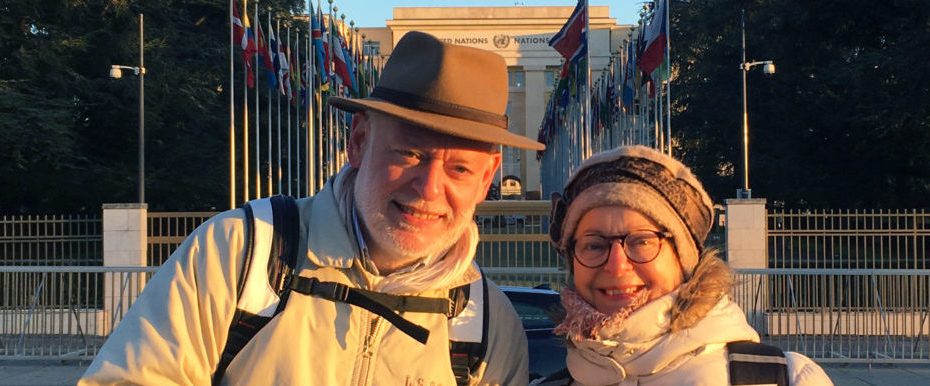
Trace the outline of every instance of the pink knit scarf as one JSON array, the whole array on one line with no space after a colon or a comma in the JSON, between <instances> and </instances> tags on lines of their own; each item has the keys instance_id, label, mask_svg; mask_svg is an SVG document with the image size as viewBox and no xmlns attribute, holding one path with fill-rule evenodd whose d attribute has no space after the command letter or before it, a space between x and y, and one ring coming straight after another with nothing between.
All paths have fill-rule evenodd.
<instances>
[{"instance_id":1,"label":"pink knit scarf","mask_svg":"<svg viewBox=\"0 0 930 386\"><path fill-rule=\"evenodd\" d=\"M598 339L598 332L605 328L609 331L617 331L630 314L648 301L649 295L649 290L644 290L632 301L630 305L614 313L608 315L600 312L585 300L573 289L566 288L561 291L561 300L566 312L565 319L553 330L556 335L564 335L569 341L580 341L586 339Z\"/></svg>"}]
</instances>

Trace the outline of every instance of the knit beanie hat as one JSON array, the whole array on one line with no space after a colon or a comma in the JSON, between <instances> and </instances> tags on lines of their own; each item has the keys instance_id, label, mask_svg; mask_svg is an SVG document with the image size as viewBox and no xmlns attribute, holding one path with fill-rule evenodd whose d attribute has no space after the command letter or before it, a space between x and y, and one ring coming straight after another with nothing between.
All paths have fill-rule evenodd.
<instances>
[{"instance_id":1,"label":"knit beanie hat","mask_svg":"<svg viewBox=\"0 0 930 386\"><path fill-rule=\"evenodd\" d=\"M563 194L553 193L549 232L552 243L566 259L572 255L568 249L576 228L583 215L592 209L608 206L623 206L636 210L650 218L672 235L672 241L677 251L685 278L690 278L698 261L707 235L712 227L713 203L697 179L686 166L677 160L654 149L643 146L624 146L596 154L584 161L580 167L566 183Z\"/></svg>"}]
</instances>

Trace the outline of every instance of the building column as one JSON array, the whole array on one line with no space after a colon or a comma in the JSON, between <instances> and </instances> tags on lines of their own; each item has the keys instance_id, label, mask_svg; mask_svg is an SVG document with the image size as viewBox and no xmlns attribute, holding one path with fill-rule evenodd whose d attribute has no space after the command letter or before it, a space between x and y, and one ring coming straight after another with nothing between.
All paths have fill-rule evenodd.
<instances>
[{"instance_id":1,"label":"building column","mask_svg":"<svg viewBox=\"0 0 930 386\"><path fill-rule=\"evenodd\" d=\"M130 266L141 267L147 265L147 203L120 203L118 204L103 204L103 266ZM144 275L140 273L103 274L104 286L102 320L98 320L98 334L108 335L115 323L125 315L129 307L144 285Z\"/></svg>"},{"instance_id":2,"label":"building column","mask_svg":"<svg viewBox=\"0 0 930 386\"><path fill-rule=\"evenodd\" d=\"M524 66L525 74L525 136L533 139L537 138L542 120L545 114L546 103L545 94L547 90L545 72L546 66ZM532 199L541 199L541 166L536 157L536 150L523 150L521 160L521 173L524 177L523 185L524 197Z\"/></svg>"}]
</instances>

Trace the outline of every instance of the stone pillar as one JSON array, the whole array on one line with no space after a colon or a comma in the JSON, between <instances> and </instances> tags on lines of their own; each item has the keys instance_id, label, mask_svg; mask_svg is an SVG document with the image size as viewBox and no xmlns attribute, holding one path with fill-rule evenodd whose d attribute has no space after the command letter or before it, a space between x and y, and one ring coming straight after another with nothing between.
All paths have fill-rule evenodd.
<instances>
[{"instance_id":1,"label":"stone pillar","mask_svg":"<svg viewBox=\"0 0 930 386\"><path fill-rule=\"evenodd\" d=\"M103 204L103 250L104 266L135 266L139 267L147 265L147 203L120 203L118 204ZM100 335L108 335L112 327L115 327L114 321L118 322L127 311L133 299L140 293L145 282L143 273L116 273L103 275L104 284L103 309L102 320L98 322Z\"/></svg>"},{"instance_id":2,"label":"stone pillar","mask_svg":"<svg viewBox=\"0 0 930 386\"><path fill-rule=\"evenodd\" d=\"M767 240L767 215L765 207L766 199L726 199L726 254L729 266L734 269L761 269L768 268ZM737 276L733 292L734 300L741 305L746 314L749 324L753 326L760 335L765 335L769 333L767 318L764 311L770 302L770 292L768 279L763 276L753 275L751 276Z\"/></svg>"},{"instance_id":3,"label":"stone pillar","mask_svg":"<svg viewBox=\"0 0 930 386\"><path fill-rule=\"evenodd\" d=\"M768 268L767 241L767 219L765 206L766 199L726 199L726 255L730 266L735 269L744 268Z\"/></svg>"},{"instance_id":4,"label":"stone pillar","mask_svg":"<svg viewBox=\"0 0 930 386\"><path fill-rule=\"evenodd\" d=\"M525 135L530 138L537 139L540 125L545 114L546 102L545 96L547 89L545 72L547 67L540 65L524 65L526 86L525 93ZM536 158L536 150L523 150L521 160L521 171L524 179L522 183L526 199L540 199L541 189L541 180L540 163Z\"/></svg>"}]
</instances>

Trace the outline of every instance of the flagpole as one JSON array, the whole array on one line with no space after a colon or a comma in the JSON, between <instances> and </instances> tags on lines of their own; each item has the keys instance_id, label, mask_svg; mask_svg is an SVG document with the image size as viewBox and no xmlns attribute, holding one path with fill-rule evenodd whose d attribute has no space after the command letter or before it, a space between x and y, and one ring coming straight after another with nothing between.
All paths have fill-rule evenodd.
<instances>
[{"instance_id":1,"label":"flagpole","mask_svg":"<svg viewBox=\"0 0 930 386\"><path fill-rule=\"evenodd\" d=\"M250 146L249 139L248 122L247 117L244 120L244 142L243 146L244 160L243 166L244 178L244 200L247 201L251 199L250 189L251 183L251 169L249 155ZM260 115L259 96L259 59L259 34L257 31L253 33L253 39L257 53L254 55L255 65L253 69L255 77L255 94L254 98L255 114L255 140L258 141L258 131ZM258 17L258 0L254 2L253 14L253 18L257 23L257 29L260 30L260 20ZM245 103L246 109L245 113L247 116L248 103ZM255 157L259 156L255 153Z\"/></svg>"},{"instance_id":2,"label":"flagpole","mask_svg":"<svg viewBox=\"0 0 930 386\"><path fill-rule=\"evenodd\" d=\"M584 100L584 124L583 128L584 132L583 145L584 143L583 155L583 159L587 159L591 154L591 148L590 143L592 131L591 116L591 107L590 103L591 93L591 70L590 39L591 35L590 24L590 12L589 14L590 5L587 0L581 0L585 2L585 32L584 40L586 55L585 75L586 73Z\"/></svg>"},{"instance_id":3,"label":"flagpole","mask_svg":"<svg viewBox=\"0 0 930 386\"><path fill-rule=\"evenodd\" d=\"M281 126L281 118L280 109L281 95L284 88L282 73L281 54L280 49L281 45L280 24L280 19L276 19L275 37L276 35L275 43L274 54L277 59L279 64L275 70L278 83L278 91L275 95L275 100L277 120L277 129L278 147L280 152ZM273 172L275 168L272 155L273 130L272 119L269 113L269 124L267 133L268 137L267 148L267 169L268 173L266 178L268 196L273 195L272 187L273 185ZM270 99L269 101L269 111L271 110Z\"/></svg>"},{"instance_id":4,"label":"flagpole","mask_svg":"<svg viewBox=\"0 0 930 386\"><path fill-rule=\"evenodd\" d=\"M288 164L288 195L292 194L291 189L292 180L297 179L294 181L295 189L294 195L299 198L301 175L300 163L301 145L301 105L306 93L306 85L304 81L304 77L302 63L300 54L301 38L299 29L297 29L295 43L296 52L294 56L297 67L297 74L298 84L297 99L295 105L295 125L294 132L295 138L294 143L295 149L294 153L297 157L293 157L290 151L291 143L289 139ZM290 168L295 166L295 172L293 175ZM305 95L300 95L302 90Z\"/></svg>"},{"instance_id":5,"label":"flagpole","mask_svg":"<svg viewBox=\"0 0 930 386\"><path fill-rule=\"evenodd\" d=\"M260 129L261 131L259 89L256 85L255 106L255 123L254 140L255 144L254 165L255 198L261 198L261 186L260 151ZM260 26L260 20L258 16L257 5L256 1L255 12L255 18ZM255 47L260 47L257 42ZM269 30L270 34L273 31ZM256 57L256 64L257 62L257 55Z\"/></svg>"},{"instance_id":6,"label":"flagpole","mask_svg":"<svg viewBox=\"0 0 930 386\"><path fill-rule=\"evenodd\" d=\"M320 115L315 110L317 89L315 82L317 77L316 50L313 37L315 30L312 23L314 16L319 16L319 10L320 4L318 0L317 12L312 9L312 0L308 0L310 7L311 21L311 37L308 52L309 57L310 55L311 70L310 74L308 99L307 136L306 171L306 192L308 197L316 192L315 159L317 153L316 144L316 117ZM318 25L322 21L318 21Z\"/></svg>"},{"instance_id":7,"label":"flagpole","mask_svg":"<svg viewBox=\"0 0 930 386\"><path fill-rule=\"evenodd\" d=\"M235 196L236 181L235 174L235 118L234 105L235 101L234 82L234 46L235 42L234 35L233 9L235 0L229 0L230 41L229 52L229 72L230 76L229 89L229 93L230 97L229 102L229 168L229 208L234 210L236 201Z\"/></svg>"},{"instance_id":8,"label":"flagpole","mask_svg":"<svg viewBox=\"0 0 930 386\"><path fill-rule=\"evenodd\" d=\"M333 164L335 160L334 152L335 148L334 142L336 135L334 128L334 114L333 109L327 108L327 127L326 138L327 142L326 169L325 178L333 174ZM330 5L329 22L330 25L328 38L329 42L328 48L330 61L327 70L331 76L333 73L333 67L335 60L333 53L333 37L336 25L333 20L333 11L339 9L332 5L333 0L328 0ZM335 81L331 87L336 87Z\"/></svg>"},{"instance_id":9,"label":"flagpole","mask_svg":"<svg viewBox=\"0 0 930 386\"><path fill-rule=\"evenodd\" d=\"M666 129L668 145L668 155L672 156L671 116L671 74L670 39L671 41L670 28L670 13L671 1L665 0L664 8L666 45L665 59L667 64L666 69L668 72L666 79Z\"/></svg>"},{"instance_id":10,"label":"flagpole","mask_svg":"<svg viewBox=\"0 0 930 386\"><path fill-rule=\"evenodd\" d=\"M294 70L290 68L291 64L291 29L288 22L287 30L286 57L285 59L288 63L288 68L287 79L289 87L286 104L287 114L286 136L287 148L287 158L288 163L287 168L287 188L288 195L291 195L291 184L290 180L291 174L290 160L292 151L291 146L291 103L293 103L293 85L291 81L291 72ZM281 144L281 136L279 132L278 161L279 168L278 177L278 193L283 192L283 184L282 179L283 169L282 164L283 162Z\"/></svg>"}]
</instances>

